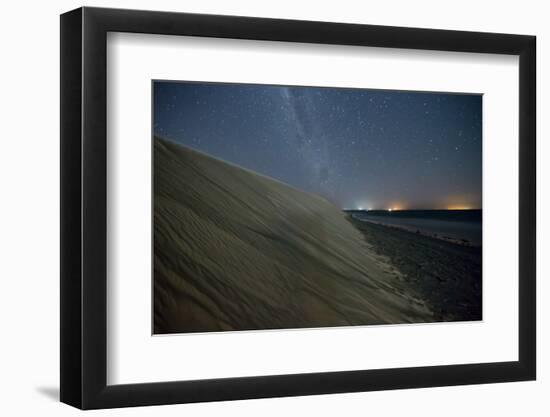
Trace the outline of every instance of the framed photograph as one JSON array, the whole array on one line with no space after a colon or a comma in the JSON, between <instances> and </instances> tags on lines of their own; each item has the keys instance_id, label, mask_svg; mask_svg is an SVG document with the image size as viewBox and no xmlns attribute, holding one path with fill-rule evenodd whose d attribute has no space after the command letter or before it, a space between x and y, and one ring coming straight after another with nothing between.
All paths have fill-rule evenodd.
<instances>
[{"instance_id":1,"label":"framed photograph","mask_svg":"<svg viewBox=\"0 0 550 417\"><path fill-rule=\"evenodd\" d=\"M536 241L535 40L533 36L82 7L61 16L61 401L85 409L534 380L536 376L535 251Z\"/></svg>"}]
</instances>

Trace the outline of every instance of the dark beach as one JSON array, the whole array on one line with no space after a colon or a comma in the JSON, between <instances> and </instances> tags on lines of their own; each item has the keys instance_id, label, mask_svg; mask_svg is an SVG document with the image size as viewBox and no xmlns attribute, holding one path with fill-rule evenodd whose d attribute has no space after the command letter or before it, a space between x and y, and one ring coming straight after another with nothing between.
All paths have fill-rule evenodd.
<instances>
[{"instance_id":1,"label":"dark beach","mask_svg":"<svg viewBox=\"0 0 550 417\"><path fill-rule=\"evenodd\" d=\"M365 239L376 253L387 258L392 265L402 274L399 278L416 290L418 294L432 310L435 321L469 321L482 319L482 252L481 247L463 245L391 227L355 219L350 215L347 219L364 234Z\"/></svg>"}]
</instances>

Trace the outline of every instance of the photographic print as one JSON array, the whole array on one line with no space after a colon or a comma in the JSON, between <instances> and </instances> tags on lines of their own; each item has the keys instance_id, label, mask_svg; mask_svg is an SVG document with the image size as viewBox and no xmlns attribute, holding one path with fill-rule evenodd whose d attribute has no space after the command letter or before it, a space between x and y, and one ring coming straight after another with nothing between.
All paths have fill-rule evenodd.
<instances>
[{"instance_id":1,"label":"photographic print","mask_svg":"<svg viewBox=\"0 0 550 417\"><path fill-rule=\"evenodd\" d=\"M480 94L217 83L156 80L152 82L153 152L153 334L159 334L425 323L482 320L482 98Z\"/></svg>"}]
</instances>

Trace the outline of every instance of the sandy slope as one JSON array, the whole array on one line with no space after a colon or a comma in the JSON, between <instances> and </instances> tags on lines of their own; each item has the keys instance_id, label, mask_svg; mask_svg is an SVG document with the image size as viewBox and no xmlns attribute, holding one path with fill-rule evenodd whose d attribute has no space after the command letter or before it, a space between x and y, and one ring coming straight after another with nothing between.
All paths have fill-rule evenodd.
<instances>
[{"instance_id":1,"label":"sandy slope","mask_svg":"<svg viewBox=\"0 0 550 417\"><path fill-rule=\"evenodd\" d=\"M155 171L154 186L154 319L155 333L309 327L433 321L432 313L396 277L397 273L372 251L362 235L348 220L345 213L322 198L292 188L284 184L164 140L155 139L154 154Z\"/></svg>"}]
</instances>

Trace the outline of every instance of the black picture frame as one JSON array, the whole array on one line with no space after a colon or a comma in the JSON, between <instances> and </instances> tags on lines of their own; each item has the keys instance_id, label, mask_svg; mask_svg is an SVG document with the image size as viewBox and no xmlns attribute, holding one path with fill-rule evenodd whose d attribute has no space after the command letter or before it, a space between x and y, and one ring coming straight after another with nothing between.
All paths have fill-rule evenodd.
<instances>
[{"instance_id":1,"label":"black picture frame","mask_svg":"<svg viewBox=\"0 0 550 417\"><path fill-rule=\"evenodd\" d=\"M290 396L532 380L536 379L536 115L536 38L531 36L302 21L210 15L94 8L84 7L61 15L61 347L61 401L79 408L86 409ZM108 32L121 32L329 44L518 55L519 59L519 323L519 361L504 362L265 376L119 385L107 385L106 305L107 183L106 41Z\"/></svg>"}]
</instances>

